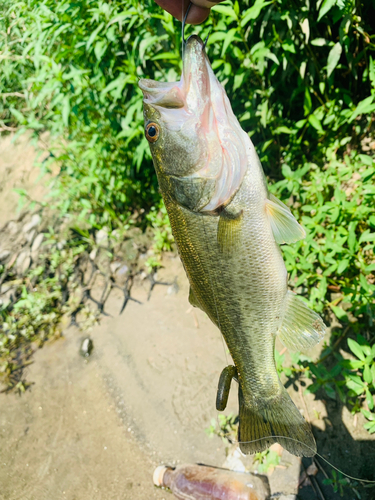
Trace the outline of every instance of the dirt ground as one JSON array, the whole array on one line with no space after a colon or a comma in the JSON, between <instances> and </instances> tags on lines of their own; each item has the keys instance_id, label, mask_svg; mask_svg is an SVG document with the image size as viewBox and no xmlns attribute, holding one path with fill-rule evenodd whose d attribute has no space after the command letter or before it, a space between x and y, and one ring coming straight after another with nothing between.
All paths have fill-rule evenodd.
<instances>
[{"instance_id":1,"label":"dirt ground","mask_svg":"<svg viewBox=\"0 0 375 500\"><path fill-rule=\"evenodd\" d=\"M119 315L123 297L114 289L106 305L106 314L90 333L94 346L92 356L86 360L80 356L79 351L83 335L74 327L65 328L62 339L48 343L33 356L33 364L27 369L26 378L32 385L28 391L20 396L13 393L0 395L0 500L94 500L126 499L130 500L173 499L171 493L155 488L152 483L152 472L158 464L199 463L240 469L250 466L250 460L236 455L235 447L229 448L217 437L209 438L206 432L212 418L217 418L215 403L217 383L220 372L231 361L219 332L201 311L191 308L188 302L188 284L178 257L168 255L158 278L172 285L156 285L148 301L149 280L137 281L131 293L140 303L130 301L123 313ZM363 428L361 416L357 422L346 407L324 400L324 396L304 396L298 383L291 383L288 389L298 408L311 422L318 444L318 451L326 458L350 474L372 479L375 469L375 443ZM341 498L328 486L322 486L323 472L319 472L310 485L299 485L301 473L311 464L311 459L301 460L283 451L281 464L268 478L273 499L311 499L328 500ZM5 171L4 162L0 161L0 177L12 187L20 182L12 178L12 170ZM1 208L10 207L8 215L16 208L15 199L7 193L0 202ZM237 412L236 390L233 386L226 414ZM375 490L359 489L361 499L375 499ZM38 175L30 168L20 179L35 179ZM352 490L347 490L342 498L349 500L358 498ZM331 474L331 468L321 461L324 472ZM22 171L18 162L14 172Z\"/></svg>"}]
</instances>

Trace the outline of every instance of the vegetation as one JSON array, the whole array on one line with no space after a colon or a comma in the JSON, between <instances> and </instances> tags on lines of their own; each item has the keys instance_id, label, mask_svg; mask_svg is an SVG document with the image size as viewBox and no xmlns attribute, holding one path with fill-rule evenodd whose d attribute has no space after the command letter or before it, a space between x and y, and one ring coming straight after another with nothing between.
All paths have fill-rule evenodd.
<instances>
[{"instance_id":1,"label":"vegetation","mask_svg":"<svg viewBox=\"0 0 375 500\"><path fill-rule=\"evenodd\" d=\"M297 354L288 373L302 373L313 380L308 391L324 390L330 398L339 398L355 412L361 411L368 420L365 428L375 433L374 395L375 391L375 260L373 251L375 238L375 143L374 132L375 92L375 32L370 24L373 14L372 0L294 0L245 0L241 2L228 0L213 8L211 17L204 25L188 29L204 38L209 34L207 51L218 78L224 84L235 113L252 138L275 193L288 204L307 229L307 240L283 248L292 287L329 321L337 321L330 340L318 362ZM48 203L65 217L87 221L91 233L105 226L110 229L135 225L154 228L156 253L171 247L172 238L143 131L142 97L136 81L142 77L172 81L178 79L181 69L181 25L152 1L120 0L82 0L74 3L69 0L1 0L0 39L0 129L5 132L31 130L36 137L46 130L50 133L49 146L51 156L61 167ZM0 340L10 350L14 349L24 328L16 321L20 311L32 311L36 304L62 309L41 273L38 297L25 287L16 305L0 307ZM30 312L28 329L40 329L39 321ZM337 350L338 342L347 352L345 359ZM150 267L158 265L155 257Z\"/></svg>"}]
</instances>

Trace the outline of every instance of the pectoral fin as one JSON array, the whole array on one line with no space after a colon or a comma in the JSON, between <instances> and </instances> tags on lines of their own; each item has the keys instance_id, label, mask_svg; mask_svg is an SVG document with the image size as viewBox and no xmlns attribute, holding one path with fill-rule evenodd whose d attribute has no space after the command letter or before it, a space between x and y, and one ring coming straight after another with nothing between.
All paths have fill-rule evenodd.
<instances>
[{"instance_id":1,"label":"pectoral fin","mask_svg":"<svg viewBox=\"0 0 375 500\"><path fill-rule=\"evenodd\" d=\"M218 227L217 239L220 250L225 254L228 254L232 251L238 247L240 241L241 233L242 216L243 212L241 211L237 213L232 213L225 209L220 216Z\"/></svg>"},{"instance_id":2,"label":"pectoral fin","mask_svg":"<svg viewBox=\"0 0 375 500\"><path fill-rule=\"evenodd\" d=\"M306 234L304 229L297 221L287 206L270 193L269 195L269 199L266 200L266 211L268 215L276 242L279 244L295 242L305 238Z\"/></svg>"},{"instance_id":3,"label":"pectoral fin","mask_svg":"<svg viewBox=\"0 0 375 500\"><path fill-rule=\"evenodd\" d=\"M326 326L320 316L309 308L298 296L289 291L286 298L286 308L282 324L278 333L280 339L285 346L292 350L305 350L311 348L319 342L324 337Z\"/></svg>"}]
</instances>

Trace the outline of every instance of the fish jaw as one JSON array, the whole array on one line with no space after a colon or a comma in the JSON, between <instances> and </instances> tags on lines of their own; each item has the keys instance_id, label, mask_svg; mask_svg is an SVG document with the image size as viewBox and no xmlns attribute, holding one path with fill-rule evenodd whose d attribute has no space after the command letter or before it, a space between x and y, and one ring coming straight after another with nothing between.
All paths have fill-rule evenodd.
<instances>
[{"instance_id":1,"label":"fish jaw","mask_svg":"<svg viewBox=\"0 0 375 500\"><path fill-rule=\"evenodd\" d=\"M160 179L160 173L178 178L179 182L165 182L163 186L169 186L169 193L164 193L175 199L179 204L197 212L214 212L219 208L228 204L240 187L248 167L248 153L252 146L249 136L243 131L234 115L224 89L216 78L204 50L204 44L198 36L194 35L187 40L184 48L182 77L179 82L164 83L151 80L140 80L139 85L144 95L145 127L154 119L160 129L160 137L158 141L150 144L156 170ZM179 196L179 192L185 192L184 196ZM196 182L200 178L205 182ZM205 192L193 192L201 189ZM182 187L185 182L187 187Z\"/></svg>"}]
</instances>

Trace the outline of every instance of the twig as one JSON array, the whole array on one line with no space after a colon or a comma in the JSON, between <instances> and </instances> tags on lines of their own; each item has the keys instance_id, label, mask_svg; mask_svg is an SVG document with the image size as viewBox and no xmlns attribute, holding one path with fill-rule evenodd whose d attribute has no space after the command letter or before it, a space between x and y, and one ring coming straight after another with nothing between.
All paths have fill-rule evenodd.
<instances>
[{"instance_id":1,"label":"twig","mask_svg":"<svg viewBox=\"0 0 375 500\"><path fill-rule=\"evenodd\" d=\"M7 93L0 93L0 97L6 98L7 97L15 97L26 98L25 94L23 94L20 92L11 92Z\"/></svg>"},{"instance_id":2,"label":"twig","mask_svg":"<svg viewBox=\"0 0 375 500\"><path fill-rule=\"evenodd\" d=\"M16 127L10 127L5 125L1 127L0 128L0 132L5 131L16 131L19 129Z\"/></svg>"},{"instance_id":3,"label":"twig","mask_svg":"<svg viewBox=\"0 0 375 500\"><path fill-rule=\"evenodd\" d=\"M327 480L328 478L329 480L329 477L326 472L325 470L318 460L317 457L314 457L313 461L315 462Z\"/></svg>"},{"instance_id":4,"label":"twig","mask_svg":"<svg viewBox=\"0 0 375 500\"><path fill-rule=\"evenodd\" d=\"M315 486L318 491L320 495L322 500L326 500L322 491L318 483L318 482L314 476L309 476L310 480L311 480L312 484L315 483Z\"/></svg>"}]
</instances>

